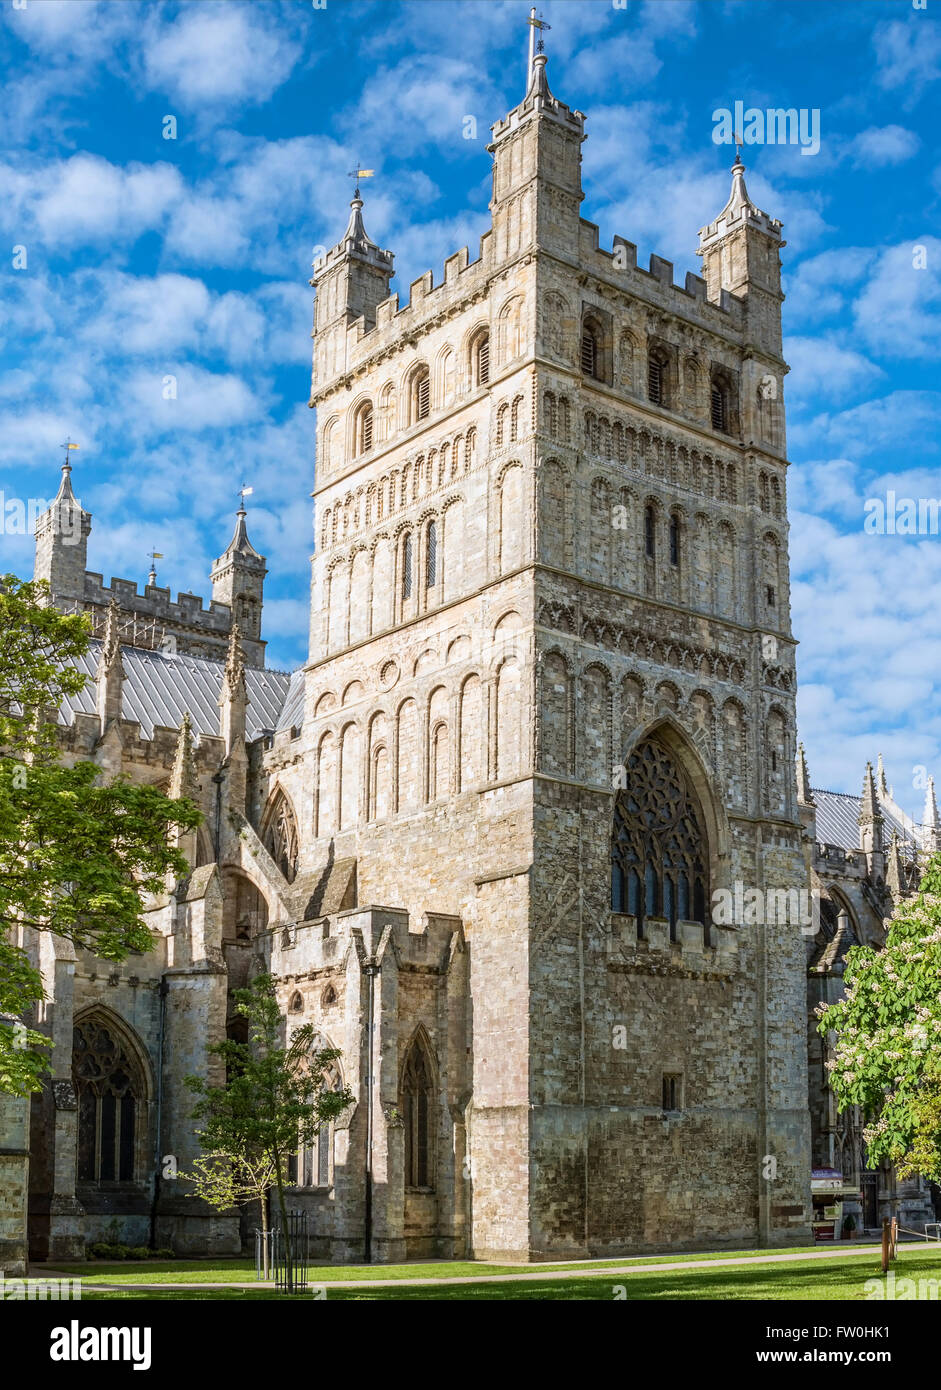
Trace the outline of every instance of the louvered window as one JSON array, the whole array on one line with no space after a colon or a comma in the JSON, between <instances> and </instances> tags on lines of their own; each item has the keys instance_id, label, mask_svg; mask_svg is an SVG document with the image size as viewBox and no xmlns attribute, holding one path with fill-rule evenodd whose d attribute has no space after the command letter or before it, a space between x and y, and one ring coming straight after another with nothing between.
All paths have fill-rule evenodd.
<instances>
[{"instance_id":1,"label":"louvered window","mask_svg":"<svg viewBox=\"0 0 941 1390\"><path fill-rule=\"evenodd\" d=\"M728 404L726 391L719 384L713 384L711 392L711 421L713 429L727 433L728 427Z\"/></svg>"},{"instance_id":2,"label":"louvered window","mask_svg":"<svg viewBox=\"0 0 941 1390\"><path fill-rule=\"evenodd\" d=\"M581 367L584 374L593 377L597 376L597 344L594 334L589 328L583 332L581 344Z\"/></svg>"},{"instance_id":3,"label":"louvered window","mask_svg":"<svg viewBox=\"0 0 941 1390\"><path fill-rule=\"evenodd\" d=\"M648 362L648 397L651 402L660 405L664 404L664 364L659 358L651 356Z\"/></svg>"},{"instance_id":4,"label":"louvered window","mask_svg":"<svg viewBox=\"0 0 941 1390\"><path fill-rule=\"evenodd\" d=\"M489 336L485 336L479 342L477 347L476 368L476 384L480 386L488 384L489 380Z\"/></svg>"}]
</instances>

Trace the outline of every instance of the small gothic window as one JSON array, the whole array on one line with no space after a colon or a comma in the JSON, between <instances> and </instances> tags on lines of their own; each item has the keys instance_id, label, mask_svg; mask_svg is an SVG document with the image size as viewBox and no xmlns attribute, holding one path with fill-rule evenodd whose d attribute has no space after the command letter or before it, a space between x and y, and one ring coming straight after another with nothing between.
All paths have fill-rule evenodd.
<instances>
[{"instance_id":1,"label":"small gothic window","mask_svg":"<svg viewBox=\"0 0 941 1390\"><path fill-rule=\"evenodd\" d=\"M333 1181L335 1124L333 1120L321 1124L311 1143L299 1145L296 1152L288 1156L288 1181L291 1186L304 1187L329 1187ZM323 1091L335 1091L342 1089L342 1078L335 1063L331 1063L323 1071Z\"/></svg>"},{"instance_id":2,"label":"small gothic window","mask_svg":"<svg viewBox=\"0 0 941 1390\"><path fill-rule=\"evenodd\" d=\"M645 739L629 757L625 770L625 786L616 796L612 842L612 910L636 917L641 937L646 917L665 917L669 923L671 939L676 940L676 923L681 920L701 921L708 937L708 923L705 916L707 877L705 838L699 808L686 776L664 747L653 739Z\"/></svg>"},{"instance_id":3,"label":"small gothic window","mask_svg":"<svg viewBox=\"0 0 941 1390\"><path fill-rule=\"evenodd\" d=\"M430 408L430 375L427 367L420 367L413 373L410 384L409 405L409 423L413 424L428 417Z\"/></svg>"},{"instance_id":4,"label":"small gothic window","mask_svg":"<svg viewBox=\"0 0 941 1390\"><path fill-rule=\"evenodd\" d=\"M598 345L594 330L587 324L583 330L581 344L581 369L584 374L593 378L597 377L598 359Z\"/></svg>"},{"instance_id":5,"label":"small gothic window","mask_svg":"<svg viewBox=\"0 0 941 1390\"><path fill-rule=\"evenodd\" d=\"M489 383L489 357L490 353L489 334L483 334L475 343L473 362L474 366L474 384L479 387Z\"/></svg>"},{"instance_id":6,"label":"small gothic window","mask_svg":"<svg viewBox=\"0 0 941 1390\"><path fill-rule=\"evenodd\" d=\"M366 402L357 411L354 421L354 456L359 456L371 448L373 443L373 408L371 402Z\"/></svg>"},{"instance_id":7,"label":"small gothic window","mask_svg":"<svg viewBox=\"0 0 941 1390\"><path fill-rule=\"evenodd\" d=\"M728 392L720 382L713 382L711 390L711 421L713 429L723 432L728 432Z\"/></svg>"},{"instance_id":8,"label":"small gothic window","mask_svg":"<svg viewBox=\"0 0 941 1390\"><path fill-rule=\"evenodd\" d=\"M437 581L437 529L436 522L432 520L428 525L426 536L427 547L426 554L426 588L433 588Z\"/></svg>"},{"instance_id":9,"label":"small gothic window","mask_svg":"<svg viewBox=\"0 0 941 1390\"><path fill-rule=\"evenodd\" d=\"M412 589L412 558L413 544L411 532L405 534L402 544L402 596L405 600L411 597Z\"/></svg>"},{"instance_id":10,"label":"small gothic window","mask_svg":"<svg viewBox=\"0 0 941 1390\"><path fill-rule=\"evenodd\" d=\"M682 1107L682 1075L678 1073L663 1073L662 1084L662 1107L664 1111L671 1112L679 1111Z\"/></svg>"},{"instance_id":11,"label":"small gothic window","mask_svg":"<svg viewBox=\"0 0 941 1390\"><path fill-rule=\"evenodd\" d=\"M337 1002L337 994L333 985L327 985L323 992L321 1002L323 1007L327 1007Z\"/></svg>"},{"instance_id":12,"label":"small gothic window","mask_svg":"<svg viewBox=\"0 0 941 1390\"><path fill-rule=\"evenodd\" d=\"M73 1030L72 1072L78 1104L77 1178L80 1183L130 1182L134 1180L138 1132L143 1117L144 1083L140 1068L111 1025L96 1017L77 1022Z\"/></svg>"},{"instance_id":13,"label":"small gothic window","mask_svg":"<svg viewBox=\"0 0 941 1390\"><path fill-rule=\"evenodd\" d=\"M776 595L774 586L766 586L766 593L767 605L770 607L775 607L776 601Z\"/></svg>"},{"instance_id":14,"label":"small gothic window","mask_svg":"<svg viewBox=\"0 0 941 1390\"><path fill-rule=\"evenodd\" d=\"M678 566L680 562L680 524L678 518L674 516L670 518L669 537L670 564L674 566Z\"/></svg>"},{"instance_id":15,"label":"small gothic window","mask_svg":"<svg viewBox=\"0 0 941 1390\"><path fill-rule=\"evenodd\" d=\"M299 843L296 819L288 798L283 791L279 791L267 812L262 832L263 843L287 881L292 883L296 875Z\"/></svg>"},{"instance_id":16,"label":"small gothic window","mask_svg":"<svg viewBox=\"0 0 941 1390\"><path fill-rule=\"evenodd\" d=\"M656 517L653 505L648 505L645 509L645 552L647 557L651 559L655 558Z\"/></svg>"},{"instance_id":17,"label":"small gothic window","mask_svg":"<svg viewBox=\"0 0 941 1390\"><path fill-rule=\"evenodd\" d=\"M303 997L299 991L295 991L290 998L289 1007L289 1012L294 1013L301 1013L303 1010Z\"/></svg>"},{"instance_id":18,"label":"small gothic window","mask_svg":"<svg viewBox=\"0 0 941 1390\"><path fill-rule=\"evenodd\" d=\"M434 1103L430 1062L421 1038L415 1038L408 1051L403 1071L401 1111L405 1130L405 1186L423 1188L433 1187L433 1124Z\"/></svg>"}]
</instances>

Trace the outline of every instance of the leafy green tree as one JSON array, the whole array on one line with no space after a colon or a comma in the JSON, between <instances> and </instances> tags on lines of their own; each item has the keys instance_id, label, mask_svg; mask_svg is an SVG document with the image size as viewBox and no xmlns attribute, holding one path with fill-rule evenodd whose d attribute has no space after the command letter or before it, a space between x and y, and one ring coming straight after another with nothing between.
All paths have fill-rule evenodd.
<instances>
[{"instance_id":1,"label":"leafy green tree","mask_svg":"<svg viewBox=\"0 0 941 1390\"><path fill-rule=\"evenodd\" d=\"M841 1110L858 1104L866 1122L864 1133L870 1166L886 1161L896 1164L901 1177L916 1174L941 1182L941 855L934 855L924 868L918 894L899 903L890 922L885 946L879 951L861 945L847 952L845 975L846 993L841 1001L819 1008L819 1032L835 1034L835 1054L830 1064L830 1080Z\"/></svg>"},{"instance_id":2,"label":"leafy green tree","mask_svg":"<svg viewBox=\"0 0 941 1390\"><path fill-rule=\"evenodd\" d=\"M299 1027L285 1046L285 1021L279 1009L272 977L264 973L234 995L238 1012L249 1021L248 1043L226 1040L209 1049L226 1063L226 1083L216 1087L200 1076L186 1077L186 1083L199 1099L192 1118L204 1123L198 1134L205 1155L218 1155L222 1164L241 1154L259 1172L264 1159L270 1167L272 1181L267 1184L276 1190L290 1272L292 1261L285 1195L288 1159L302 1145L312 1145L321 1125L337 1118L354 1100L349 1090L328 1090L324 1074L329 1064L341 1055L337 1049L316 1049L317 1034L312 1024ZM202 1194L215 1205L231 1206L238 1177L236 1173L231 1187L220 1186L213 1200L211 1184L203 1184Z\"/></svg>"},{"instance_id":3,"label":"leafy green tree","mask_svg":"<svg viewBox=\"0 0 941 1390\"><path fill-rule=\"evenodd\" d=\"M201 821L200 811L189 801L170 799L152 787L135 786L121 779L103 783L97 766L84 761L67 768L58 759L56 712L65 697L80 692L87 678L74 664L89 650L89 624L84 615L64 615L51 606L46 582L24 582L11 575L0 577L0 1091L22 1096L39 1089L48 1068L48 1038L20 1021L44 995L42 982L19 938L30 931L48 931L95 952L101 959L119 961L131 951L147 951L153 938L144 921L145 895L164 892L169 875L184 877L190 869L171 839L174 828L191 829Z\"/></svg>"}]
</instances>

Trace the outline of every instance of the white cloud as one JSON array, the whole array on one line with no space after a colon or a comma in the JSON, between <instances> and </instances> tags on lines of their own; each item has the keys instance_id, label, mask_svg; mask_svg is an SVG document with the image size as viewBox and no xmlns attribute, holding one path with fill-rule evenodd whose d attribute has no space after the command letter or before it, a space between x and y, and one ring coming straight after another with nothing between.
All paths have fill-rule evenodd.
<instances>
[{"instance_id":1,"label":"white cloud","mask_svg":"<svg viewBox=\"0 0 941 1390\"><path fill-rule=\"evenodd\" d=\"M150 89L166 91L169 97L187 107L265 102L290 75L300 55L300 46L280 25L275 7L230 3L211 3L183 8L171 23L156 21L145 30L144 69Z\"/></svg>"},{"instance_id":2,"label":"white cloud","mask_svg":"<svg viewBox=\"0 0 941 1390\"><path fill-rule=\"evenodd\" d=\"M827 250L801 261L794 270L786 269L783 279L786 296L786 315L789 323L808 321L816 322L839 314L844 307L852 290L862 279L878 254L874 249L849 246Z\"/></svg>"},{"instance_id":3,"label":"white cloud","mask_svg":"<svg viewBox=\"0 0 941 1390\"><path fill-rule=\"evenodd\" d=\"M138 439L154 434L173 434L179 431L197 431L215 427L228 430L261 417L263 406L250 386L241 378L233 374L212 372L192 364L176 365L170 362L165 369L135 370L122 383L129 402L136 408L128 415L127 426L133 428ZM174 377L176 395L168 398L164 393L174 388L166 380Z\"/></svg>"},{"instance_id":4,"label":"white cloud","mask_svg":"<svg viewBox=\"0 0 941 1390\"><path fill-rule=\"evenodd\" d=\"M806 400L819 399L822 381L826 383L827 400L835 404L883 379L886 372L854 348L843 346L833 334L817 337L788 336L785 341L785 356L792 367L785 385L790 404L799 404Z\"/></svg>"},{"instance_id":5,"label":"white cloud","mask_svg":"<svg viewBox=\"0 0 941 1390\"><path fill-rule=\"evenodd\" d=\"M855 303L855 319L860 332L868 344L878 351L902 357L913 357L929 353L934 360L941 345L941 239L926 235L883 251L872 272L868 275Z\"/></svg>"},{"instance_id":6,"label":"white cloud","mask_svg":"<svg viewBox=\"0 0 941 1390\"><path fill-rule=\"evenodd\" d=\"M77 240L95 242L136 237L145 231L159 227L168 208L181 197L182 182L178 169L167 164L116 166L97 156L82 153L60 162L27 182L31 191L43 190L32 204L31 214L40 235L51 249L59 242L64 255Z\"/></svg>"},{"instance_id":7,"label":"white cloud","mask_svg":"<svg viewBox=\"0 0 941 1390\"><path fill-rule=\"evenodd\" d=\"M936 439L941 418L941 393L910 390L896 390L883 397L868 401L836 414L821 413L808 422L800 422L790 429L791 437L810 448L824 447L843 454L865 456L877 451L903 447L913 443L925 453L937 451Z\"/></svg>"},{"instance_id":8,"label":"white cloud","mask_svg":"<svg viewBox=\"0 0 941 1390\"><path fill-rule=\"evenodd\" d=\"M879 86L894 91L902 90L903 105L912 106L926 86L941 77L941 36L926 12L920 14L913 12L906 19L878 25L873 34L873 44L876 54L876 75Z\"/></svg>"},{"instance_id":9,"label":"white cloud","mask_svg":"<svg viewBox=\"0 0 941 1390\"><path fill-rule=\"evenodd\" d=\"M896 124L891 124L884 127L870 127L856 135L850 142L848 149L850 155L857 165L874 168L898 164L910 159L918 151L921 142L917 134Z\"/></svg>"}]
</instances>

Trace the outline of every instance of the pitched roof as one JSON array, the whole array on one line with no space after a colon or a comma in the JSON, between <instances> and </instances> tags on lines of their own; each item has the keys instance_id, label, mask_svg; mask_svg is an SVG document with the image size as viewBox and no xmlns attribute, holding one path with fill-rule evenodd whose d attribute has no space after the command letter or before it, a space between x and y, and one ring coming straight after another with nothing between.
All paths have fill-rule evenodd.
<instances>
[{"instance_id":1,"label":"pitched roof","mask_svg":"<svg viewBox=\"0 0 941 1390\"><path fill-rule=\"evenodd\" d=\"M816 809L817 842L840 847L847 851L859 849L859 833L858 820L862 797L813 788L812 794ZM912 853L918 844L917 829L912 822L907 822L877 793L879 810L884 819L883 844L887 848L894 828L897 832L902 850Z\"/></svg>"},{"instance_id":2,"label":"pitched roof","mask_svg":"<svg viewBox=\"0 0 941 1390\"><path fill-rule=\"evenodd\" d=\"M121 646L125 677L122 693L122 717L139 723L143 737L150 739L156 726L178 728L186 712L190 713L193 731L200 736L220 734L218 701L226 663L185 655ZM246 733L251 741L264 731L277 729L293 677L287 672L247 667L245 672L248 700ZM95 678L102 641L91 639L88 652L75 663L89 678L80 694L65 699L59 715L61 724L71 724L76 713L95 714ZM300 707L303 711L303 684L301 680Z\"/></svg>"}]
</instances>

